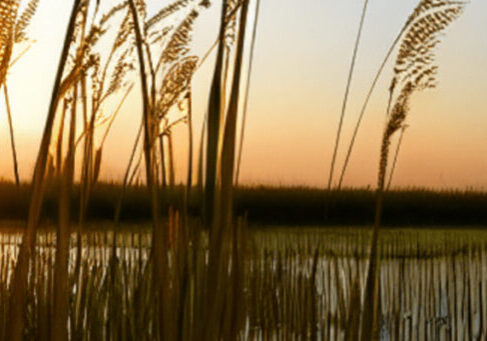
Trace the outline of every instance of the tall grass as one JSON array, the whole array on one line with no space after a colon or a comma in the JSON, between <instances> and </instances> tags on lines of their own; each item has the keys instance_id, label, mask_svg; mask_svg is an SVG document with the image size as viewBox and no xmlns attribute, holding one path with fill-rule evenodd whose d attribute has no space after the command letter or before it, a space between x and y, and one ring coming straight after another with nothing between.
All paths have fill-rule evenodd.
<instances>
[{"instance_id":1,"label":"tall grass","mask_svg":"<svg viewBox=\"0 0 487 341\"><path fill-rule=\"evenodd\" d=\"M389 190L392 182L393 177L397 162L400 150L402 144L405 131L406 130L408 126L407 124L403 124L401 128L401 130L399 138L394 155L393 161L389 175L389 177L387 183L386 189Z\"/></svg>"},{"instance_id":2,"label":"tall grass","mask_svg":"<svg viewBox=\"0 0 487 341\"><path fill-rule=\"evenodd\" d=\"M205 178L204 215L204 219L207 226L211 226L213 222L214 202L217 173L218 151L218 143L220 132L220 128L222 117L222 93L222 84L225 48L225 37L227 20L228 4L228 0L223 0L222 3L218 41L217 53L209 97L207 125L206 160L205 167Z\"/></svg>"},{"instance_id":3,"label":"tall grass","mask_svg":"<svg viewBox=\"0 0 487 341\"><path fill-rule=\"evenodd\" d=\"M437 35L462 13L464 2L422 0L408 20L396 63L381 151L374 230L371 239L365 231L310 233L248 231L247 218L234 216L234 183L238 176L237 129L250 0L222 0L217 49L208 105L206 155L200 150L199 183L205 178L204 210L201 221L189 215L192 184L193 134L192 77L202 62L191 53L192 28L201 11L210 5L208 1L177 0L163 7L154 16L148 16L145 0L129 0L114 6L102 15L100 1L74 0L32 181L27 228L19 235L0 235L0 339L143 339L166 340L309 339L377 339L381 329L405 339L420 335L428 340L443 335L485 338L485 316L478 317L478 309L484 309L486 289L483 273L487 236L476 234L438 238L438 234L412 235L410 231L392 235L379 235L390 138L404 123L413 92L433 86L435 70L431 51L439 42ZM91 197L101 171L103 147L118 112L133 87L125 78L132 69L137 69L142 102L141 125L132 148L111 232L90 230L86 218ZM151 226L135 226L131 232L117 230L126 190L137 174L143 157L147 195L151 216ZM173 128L184 121L188 123L189 163L182 213L167 203L175 182ZM59 202L55 236L50 229L38 232L45 192L55 184ZM72 233L72 210L77 146L81 147L77 233ZM18 2L0 2L0 12L10 35ZM106 55L96 49L116 17L121 20ZM367 5L365 1L341 115L342 122ZM102 116L104 102L111 96L125 88L118 106L109 116ZM2 67L12 45L1 45ZM170 112L186 105L184 116L174 118ZM446 316L453 321L450 329L443 329L441 320ZM38 4L33 0L26 9L27 20ZM251 44L251 61L256 37L256 17ZM143 141L140 160L134 164L141 137ZM402 317L408 313L415 316L414 326ZM100 126L106 125L100 143L96 144ZM246 98L249 90L251 66L250 60ZM475 318L482 323L463 325ZM165 21L178 15L177 22ZM441 307L447 301L448 313ZM339 144L339 126L335 154Z\"/></svg>"},{"instance_id":4,"label":"tall grass","mask_svg":"<svg viewBox=\"0 0 487 341\"><path fill-rule=\"evenodd\" d=\"M52 93L48 114L36 162L32 182L32 195L29 207L29 213L26 230L23 236L22 244L20 248L19 254L12 281L12 290L9 306L9 314L11 325L7 333L7 337L12 340L21 340L23 337L25 301L26 301L28 286L28 274L30 265L33 259L33 252L35 244L36 232L41 207L43 199L43 186L49 147L57 106L60 87L71 41L74 31L76 18L81 0L75 0L70 18L60 59L56 77Z\"/></svg>"},{"instance_id":5,"label":"tall grass","mask_svg":"<svg viewBox=\"0 0 487 341\"><path fill-rule=\"evenodd\" d=\"M13 48L13 44L15 25L19 4L19 0L11 0L9 1L3 1L0 5L0 14L1 12L0 21L1 26L0 37L0 84L4 83L7 76L8 71Z\"/></svg>"},{"instance_id":6,"label":"tall grass","mask_svg":"<svg viewBox=\"0 0 487 341\"><path fill-rule=\"evenodd\" d=\"M161 330L170 327L166 325L166 313L164 303L164 278L166 271L167 253L165 252L167 243L167 230L162 227L159 206L159 200L158 185L155 181L154 166L154 153L151 146L154 140L154 114L150 110L151 105L149 97L149 90L147 82L146 73L145 58L143 50L143 41L137 8L133 0L129 0L130 10L131 10L135 33L138 58L143 109L144 135L144 151L147 185L151 194L151 201L153 225L152 241L153 261L152 267L153 273L152 277L153 279L152 284L156 299L158 303L157 307L160 317L157 322Z\"/></svg>"},{"instance_id":7,"label":"tall grass","mask_svg":"<svg viewBox=\"0 0 487 341\"><path fill-rule=\"evenodd\" d=\"M366 231L337 229L321 230L249 230L245 255L246 271L241 283L244 293L239 308L247 322L238 332L236 339L311 339L313 334L318 339L344 339L349 331L348 321L359 309L348 304L353 298L357 281L363 283L367 263L369 238ZM381 273L379 280L381 291L380 328L383 334L399 340L434 339L483 339L487 333L485 312L486 276L482 269L486 265L487 248L485 232L480 230L456 231L434 230L422 231L404 229L384 232L379 240L379 256L381 260ZM111 263L110 250L114 241L111 232L92 230L83 232L84 255L81 264L81 276L74 278L74 251L70 255L69 278L70 292L70 338L113 339L127 340L137 338L154 339L153 328L156 322L154 292L151 288L150 255L150 229L133 226L134 230L121 233L116 241L117 262ZM54 312L51 305L55 239L52 231L39 231L37 238L35 280L29 281L26 338L31 339L49 338L48 322ZM193 327L206 322L205 315L200 315L193 304L204 274L200 266L209 245L204 237L198 245L203 249L179 264L181 271L171 272L171 277L188 268L186 296L177 295L179 301L186 301L184 312L173 314L185 317L181 321L180 340L202 339ZM4 281L15 262L16 246L20 238L19 233L3 233L0 242L0 303L9 290ZM9 321L4 305L0 304L0 335ZM191 230L179 230L178 238L196 237ZM197 276L192 276L192 269L198 269ZM108 325L106 311L111 311ZM73 238L70 245L75 248L76 242ZM468 324L469 317L476 323ZM189 248L191 254L195 249ZM114 265L114 271L109 270Z\"/></svg>"},{"instance_id":8,"label":"tall grass","mask_svg":"<svg viewBox=\"0 0 487 341\"><path fill-rule=\"evenodd\" d=\"M230 97L225 122L220 160L219 184L214 197L214 208L213 219L209 237L209 243L208 278L206 300L208 307L208 325L205 329L203 334L206 340L211 340L224 338L234 339L242 322L237 307L242 294L240 284L242 268L238 258L239 250L236 231L232 231L233 191L233 185L235 161L236 130L240 88L240 84L248 8L249 2L244 0L241 6L238 28L238 34ZM227 302L221 297L221 293L228 286L232 287ZM228 279L228 260L229 256L233 260L231 273ZM228 305L229 312L225 313L225 304ZM227 246L233 249L227 250ZM216 327L221 323L220 328Z\"/></svg>"},{"instance_id":9,"label":"tall grass","mask_svg":"<svg viewBox=\"0 0 487 341\"><path fill-rule=\"evenodd\" d=\"M244 101L242 112L242 118L241 123L239 144L238 151L238 155L236 167L235 182L235 186L238 186L240 174L240 170L242 159L243 147L247 117L247 112L249 99L251 80L253 65L257 32L259 18L260 6L260 0L257 0L255 6L255 11L251 43L250 50L249 62L247 74L247 78Z\"/></svg>"},{"instance_id":10,"label":"tall grass","mask_svg":"<svg viewBox=\"0 0 487 341\"><path fill-rule=\"evenodd\" d=\"M56 249L54 277L54 304L55 312L52 321L51 329L53 339L61 340L68 339L69 301L68 270L70 247L70 238L71 234L70 227L70 196L74 180L75 154L75 145L76 123L77 114L76 110L77 88L75 87L73 91L73 103L71 109L69 132L69 140L67 155L62 167L61 180L61 186L59 198L59 220L56 235Z\"/></svg>"},{"instance_id":11,"label":"tall grass","mask_svg":"<svg viewBox=\"0 0 487 341\"><path fill-rule=\"evenodd\" d=\"M35 13L40 0L30 0L20 15L18 15L20 3L19 0L13 1L3 1L0 5L0 87L3 86L8 122L13 163L13 168L15 181L18 187L20 183L18 167L17 152L15 144L13 121L8 92L7 79L8 72L10 68L28 49L29 47L12 59L15 44L21 43L27 40L26 29Z\"/></svg>"},{"instance_id":12,"label":"tall grass","mask_svg":"<svg viewBox=\"0 0 487 341\"><path fill-rule=\"evenodd\" d=\"M330 165L330 169L327 188L331 190L336 159L339 146L343 123L345 115L352 79L356 61L359 46L363 27L367 11L368 4L368 0L364 0L364 5L362 11L359 27L354 46L353 53L348 75L347 80L344 96L342 104L335 142L334 146L333 153Z\"/></svg>"},{"instance_id":13,"label":"tall grass","mask_svg":"<svg viewBox=\"0 0 487 341\"><path fill-rule=\"evenodd\" d=\"M18 187L20 184L20 180L18 168L17 153L15 144L14 131L12 117L8 92L7 84L4 83L3 89L4 91L4 95L6 106L8 121L11 145L13 164L15 181Z\"/></svg>"},{"instance_id":14,"label":"tall grass","mask_svg":"<svg viewBox=\"0 0 487 341\"><path fill-rule=\"evenodd\" d=\"M379 288L377 279L379 275L377 250L378 246L378 238L382 215L386 173L388 161L389 148L393 134L402 127L409 111L410 98L414 92L435 87L437 66L434 65L434 48L440 43L439 34L452 22L459 17L466 3L461 1L452 3L440 1L425 0L420 2L406 23L407 29L400 46L394 69L394 74L389 90L390 105L387 109L387 121L382 140L378 176L376 209L365 292L362 331L362 340L378 339L378 312Z\"/></svg>"}]
</instances>

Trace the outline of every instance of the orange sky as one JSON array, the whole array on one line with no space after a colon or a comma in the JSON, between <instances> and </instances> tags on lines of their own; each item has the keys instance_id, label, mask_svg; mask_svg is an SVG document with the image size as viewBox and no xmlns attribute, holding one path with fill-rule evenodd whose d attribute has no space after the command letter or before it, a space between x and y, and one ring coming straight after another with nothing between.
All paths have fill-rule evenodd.
<instances>
[{"instance_id":1,"label":"orange sky","mask_svg":"<svg viewBox=\"0 0 487 341\"><path fill-rule=\"evenodd\" d=\"M333 1L311 0L300 1L282 0L263 0L257 41L242 170L242 182L249 184L301 185L324 186L327 180L334 139L354 40L363 3L357 0ZM439 85L437 89L426 91L413 97L408 127L395 175L394 186L422 186L442 188L487 188L487 111L484 98L487 93L487 36L485 32L487 1L473 0L463 16L449 28L438 51ZM29 33L36 43L12 70L9 81L21 176L25 180L30 178L45 117L69 10L72 3L43 0ZM416 2L411 0L370 0L344 127L342 144L337 162L340 167L360 107L373 76L389 46ZM379 146L392 65L389 64L372 99L361 129L345 181L346 186L375 186ZM128 154L140 117L140 104L137 84L109 137L104 155L103 178L119 180L128 159ZM195 34L194 52L200 54L208 48L216 35L218 6L216 2L198 21ZM212 66L210 62L196 74L194 82L195 110L195 131L199 134L208 96L208 88ZM3 98L0 102L0 161L0 177L12 178L11 157L5 108ZM182 125L176 129L177 171L182 179L186 161L186 127ZM153 9L161 2L148 0Z\"/></svg>"}]
</instances>

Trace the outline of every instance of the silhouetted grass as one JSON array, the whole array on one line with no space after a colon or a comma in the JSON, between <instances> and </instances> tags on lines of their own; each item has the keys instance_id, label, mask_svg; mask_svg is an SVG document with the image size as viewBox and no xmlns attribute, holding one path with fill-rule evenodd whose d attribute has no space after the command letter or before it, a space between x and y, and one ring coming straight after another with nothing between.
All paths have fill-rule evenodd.
<instances>
[{"instance_id":1,"label":"silhouetted grass","mask_svg":"<svg viewBox=\"0 0 487 341\"><path fill-rule=\"evenodd\" d=\"M235 190L235 212L237 216L248 215L248 221L252 224L268 224L288 226L305 225L369 225L373 223L375 203L375 192L367 189L345 189L327 196L326 191L314 188L296 187L240 187ZM465 225L487 225L487 193L473 190L453 190L437 191L430 189L412 189L395 190L385 193L384 212L384 224L390 226L408 225L415 226L428 225L454 226ZM0 182L0 220L15 220L26 219L30 187L22 183L19 188L12 182ZM121 185L114 183L99 183L94 187L86 218L90 220L113 220L114 209L121 192ZM148 190L144 187L128 186L121 212L121 221L138 221L151 219ZM57 190L55 184L51 184L46 191L46 199L42 212L42 219L49 221L57 219ZM179 209L184 206L184 186L177 186L173 189L166 191L165 203ZM73 191L72 219L78 219L79 185L76 184ZM189 206L189 213L193 216L197 216L200 209L194 197ZM328 215L325 219L324 211L326 200L330 200Z\"/></svg>"}]
</instances>

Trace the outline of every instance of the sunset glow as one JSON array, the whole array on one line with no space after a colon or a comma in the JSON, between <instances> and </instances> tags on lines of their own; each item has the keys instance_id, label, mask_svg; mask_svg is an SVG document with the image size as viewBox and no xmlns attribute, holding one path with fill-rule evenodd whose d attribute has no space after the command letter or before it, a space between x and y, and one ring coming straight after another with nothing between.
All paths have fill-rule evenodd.
<instances>
[{"instance_id":1,"label":"sunset glow","mask_svg":"<svg viewBox=\"0 0 487 341\"><path fill-rule=\"evenodd\" d=\"M293 1L265 0L262 5L251 89L243 157L241 182L247 184L296 185L324 186L326 182L345 83L362 4L356 1ZM487 37L484 32L487 2L478 0L471 3L462 17L450 27L438 50L439 86L414 96L410 117L395 175L394 185L404 187L467 188L485 189L487 184L487 112L484 99L487 88ZM21 178L25 181L30 180L40 137L44 123L54 75L58 60L69 8L68 2L42 1L29 30L30 37L35 40L31 48L11 70L9 83ZM359 110L372 79L386 51L416 2L378 0L371 2L359 50L337 163L340 170ZM390 62L381 78L365 116L345 179L345 186L375 186L380 142L392 66ZM140 121L139 87L137 85L125 104L108 137L101 177L108 180L120 180L129 157L128 153ZM194 124L196 149L206 108L214 57L214 52L194 78ZM216 37L218 5L214 5L198 19L195 34L194 52L200 55L210 47ZM0 177L13 179L7 120L3 118L0 122ZM186 126L180 124L175 130L176 156L179 181L184 179L186 165ZM0 102L0 114L6 115L3 98ZM25 44L16 48L15 54L22 51ZM156 2L149 2L149 7L156 8Z\"/></svg>"}]
</instances>

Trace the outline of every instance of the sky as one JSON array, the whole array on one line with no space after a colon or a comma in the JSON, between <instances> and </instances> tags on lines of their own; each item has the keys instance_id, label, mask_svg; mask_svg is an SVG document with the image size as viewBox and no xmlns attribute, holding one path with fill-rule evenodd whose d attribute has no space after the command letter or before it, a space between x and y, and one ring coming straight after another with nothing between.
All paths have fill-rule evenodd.
<instances>
[{"instance_id":1,"label":"sky","mask_svg":"<svg viewBox=\"0 0 487 341\"><path fill-rule=\"evenodd\" d=\"M249 185L299 185L324 187L327 181L337 126L363 2L358 0L262 0L251 84L240 182ZM484 99L487 92L487 0L471 0L464 14L448 28L437 51L438 87L414 95L392 187L425 187L441 189L487 189L487 110ZM44 123L71 2L43 0L29 30L29 36L36 41L31 48L11 70L8 83L18 152L21 179L30 180ZM360 108L374 76L391 43L416 4L416 0L370 0L351 87L337 163L340 170ZM387 102L387 89L392 76L393 58L387 65L369 104L344 181L344 186L359 187L375 186L381 136ZM139 85L136 84L108 136L103 158L102 179L118 180L122 177L141 115ZM197 18L192 54L203 55L216 38L220 1L212 1L212 6ZM194 77L194 126L197 142L206 108L214 57L213 53ZM5 105L0 99L0 177L13 179L12 165ZM174 129L177 179L184 179L187 160L187 126L180 125ZM167 2L148 0L149 13ZM251 22L256 1L251 1Z\"/></svg>"}]
</instances>

